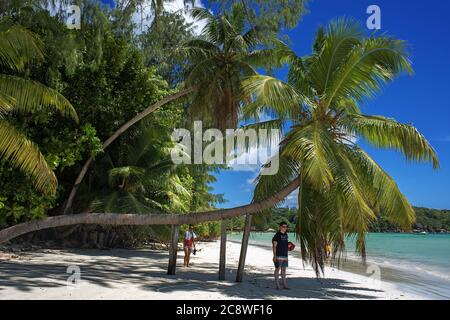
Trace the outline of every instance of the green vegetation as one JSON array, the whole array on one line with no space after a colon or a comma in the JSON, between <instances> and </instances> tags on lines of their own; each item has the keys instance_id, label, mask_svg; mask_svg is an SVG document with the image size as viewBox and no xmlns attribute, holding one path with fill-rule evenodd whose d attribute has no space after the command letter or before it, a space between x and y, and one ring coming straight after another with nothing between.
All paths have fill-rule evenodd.
<instances>
[{"instance_id":1,"label":"green vegetation","mask_svg":"<svg viewBox=\"0 0 450 320\"><path fill-rule=\"evenodd\" d=\"M22 27L14 26L7 28L3 27L0 33L0 70L4 70L0 75L0 159L19 169L30 177L36 189L50 195L56 192L57 179L36 144L29 140L21 129L14 126L14 114L25 115L53 108L58 111L64 116L70 117L77 122L79 120L71 104L60 94L54 90L43 85L24 75L26 67L30 62L43 60L42 44L34 35Z\"/></svg>"},{"instance_id":2,"label":"green vegetation","mask_svg":"<svg viewBox=\"0 0 450 320\"><path fill-rule=\"evenodd\" d=\"M92 211L140 213L149 211L182 212L213 209L216 203L223 201L221 195L214 195L209 184L215 180L210 173L217 168L208 165L200 169L193 167L172 168L166 156L173 145L169 136L173 129L182 125L183 104L173 104L159 111L116 141L105 153L101 152L101 143L127 120L153 103L173 92L171 88L183 74L182 69L170 79L176 68L172 58L162 61L164 56L152 53L159 47L161 51L169 45L164 37L148 40L155 32L152 28L139 37L123 30L133 30L133 24L126 11L102 9L92 1L84 1L83 27L80 31L68 30L63 22L29 1L13 1L0 22L4 31L1 38L3 61L8 62L2 70L7 74L21 73L48 86L59 100L44 100L48 105L39 104L40 98L36 95L25 104L20 100L13 106L1 100L2 127L9 135L17 130L15 141L19 147L18 132L35 142L48 164L36 173L48 176L46 184L34 182L32 168L20 171L12 169L10 157L0 149L3 155L0 164L0 226L6 226L58 213L85 159L92 154L96 155L96 162L82 186L75 205L76 212ZM151 228L117 228L125 244L136 244L149 238L166 241L169 236L168 227L156 231ZM18 45L29 44L21 50L31 56L9 56L7 36L13 32ZM64 120L45 106L56 106L62 113L73 107L77 111L79 122ZM199 226L205 236L218 236L218 222ZM73 237L82 239L85 230L101 233L102 227L79 227ZM180 24L177 40L181 41L191 35L188 24ZM0 88L2 98L9 97L7 83L3 81ZM34 185L50 188L51 194L41 193ZM122 18L122 24L113 23L111 17ZM167 15L161 19L181 19L175 15ZM27 150L21 152L30 158L37 150L33 153ZM36 165L43 162L28 160L27 164ZM41 112L29 114L34 108ZM150 153L152 158L141 159ZM167 64L165 68L161 68L162 62ZM136 45L141 40L142 47ZM33 58L33 63L26 63ZM16 112L9 112L14 107Z\"/></svg>"},{"instance_id":3,"label":"green vegetation","mask_svg":"<svg viewBox=\"0 0 450 320\"><path fill-rule=\"evenodd\" d=\"M411 230L430 232L450 232L450 211L416 207L413 207L416 215L416 222L411 225ZM263 232L270 229L277 230L280 222L284 221L288 222L291 226L295 226L297 215L297 208L274 208L265 216L254 223L255 230ZM400 232L398 226L389 222L385 217L379 217L376 221L370 224L369 229L370 232ZM243 228L243 218L239 221L235 221L233 226L238 229Z\"/></svg>"},{"instance_id":4,"label":"green vegetation","mask_svg":"<svg viewBox=\"0 0 450 320\"><path fill-rule=\"evenodd\" d=\"M277 174L258 176L253 199L255 210L276 205L294 189L299 189L298 208L269 210L254 217L256 226L276 229L278 220L285 219L294 225L300 240L303 259L311 261L318 275L323 268L325 243L333 243L333 259L343 250L345 236L357 235L357 251L364 257L366 232L373 230L389 230L392 225L405 230L415 227L436 229L449 226L446 215L417 209L417 224L413 226L416 213L395 182L352 138L359 137L376 147L400 151L407 160L429 162L437 169L439 162L432 146L414 127L382 116L361 114L363 104L398 76L412 72L407 43L384 34L367 36L361 26L351 18L337 19L317 31L311 54L301 57L291 50L282 34L285 29L295 27L306 11L307 0L277 1L256 0L211 2L217 10L198 8L191 9L192 15L206 23L201 35L196 34L180 13L166 13L163 1L151 1L151 9L155 18L146 30L132 17L142 6L144 0L119 1L115 9L109 9L92 0L76 0L82 8L81 30L68 30L60 18L61 10L52 15L44 9L52 0L8 0L1 3L0 25L0 228L35 219L65 213L68 207L75 213L117 213L120 221L136 222L140 216L151 212L183 214L214 210L224 199L212 191L213 173L225 167L217 165L173 165L169 156L172 151L182 152L170 136L175 128L191 126L193 120L202 119L206 127L236 128L245 120L248 128L281 129L280 168ZM169 225L104 227L84 225L43 232L38 236L74 240L79 245L110 246L114 245L133 246L150 240L169 241ZM197 225L200 237L216 237L219 233L219 221ZM287 81L272 77L273 70L284 67L288 68ZM175 224L180 215L165 216L163 221ZM231 220L230 225L242 228L242 217ZM150 107L161 101L171 101L154 109ZM271 120L260 122L260 115L269 115ZM65 215L66 226L76 223ZM52 219L38 221L42 228ZM23 232L34 230L29 222ZM244 212L234 208L235 217ZM124 131L118 128L132 122ZM264 199L267 206L259 206Z\"/></svg>"}]
</instances>

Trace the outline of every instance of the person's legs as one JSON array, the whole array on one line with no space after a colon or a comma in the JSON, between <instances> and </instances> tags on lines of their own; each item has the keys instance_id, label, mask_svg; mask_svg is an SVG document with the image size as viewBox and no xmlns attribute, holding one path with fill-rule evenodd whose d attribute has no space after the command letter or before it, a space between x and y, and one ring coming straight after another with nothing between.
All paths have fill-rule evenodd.
<instances>
[{"instance_id":1,"label":"person's legs","mask_svg":"<svg viewBox=\"0 0 450 320\"><path fill-rule=\"evenodd\" d=\"M189 254L188 247L184 247L184 267L188 266L188 256Z\"/></svg>"},{"instance_id":2,"label":"person's legs","mask_svg":"<svg viewBox=\"0 0 450 320\"><path fill-rule=\"evenodd\" d=\"M289 289L288 284L287 286L286 271L286 267L282 267L281 269L281 273L283 286L285 289Z\"/></svg>"},{"instance_id":3,"label":"person's legs","mask_svg":"<svg viewBox=\"0 0 450 320\"><path fill-rule=\"evenodd\" d=\"M186 260L187 267L189 267L190 260L191 248L192 247L187 247L187 251Z\"/></svg>"},{"instance_id":4,"label":"person's legs","mask_svg":"<svg viewBox=\"0 0 450 320\"><path fill-rule=\"evenodd\" d=\"M279 283L279 273L280 269L279 267L275 267L274 276L276 287L277 289L281 289Z\"/></svg>"}]
</instances>

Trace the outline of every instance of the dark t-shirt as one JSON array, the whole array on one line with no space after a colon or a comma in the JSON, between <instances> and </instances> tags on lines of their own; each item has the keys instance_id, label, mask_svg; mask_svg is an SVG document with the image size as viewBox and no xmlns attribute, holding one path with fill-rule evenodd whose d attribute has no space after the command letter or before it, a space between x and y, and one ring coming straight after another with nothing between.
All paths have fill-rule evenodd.
<instances>
[{"instance_id":1,"label":"dark t-shirt","mask_svg":"<svg viewBox=\"0 0 450 320\"><path fill-rule=\"evenodd\" d=\"M286 233L277 232L274 236L272 240L277 242L276 251L276 256L288 257L288 234Z\"/></svg>"}]
</instances>

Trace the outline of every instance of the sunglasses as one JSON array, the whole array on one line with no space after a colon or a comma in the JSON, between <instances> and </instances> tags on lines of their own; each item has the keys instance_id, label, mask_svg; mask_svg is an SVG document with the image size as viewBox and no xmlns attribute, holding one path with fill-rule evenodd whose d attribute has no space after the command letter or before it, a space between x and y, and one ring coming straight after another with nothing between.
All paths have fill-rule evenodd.
<instances>
[{"instance_id":1,"label":"sunglasses","mask_svg":"<svg viewBox=\"0 0 450 320\"><path fill-rule=\"evenodd\" d=\"M281 228L288 228L288 226L281 226Z\"/></svg>"}]
</instances>

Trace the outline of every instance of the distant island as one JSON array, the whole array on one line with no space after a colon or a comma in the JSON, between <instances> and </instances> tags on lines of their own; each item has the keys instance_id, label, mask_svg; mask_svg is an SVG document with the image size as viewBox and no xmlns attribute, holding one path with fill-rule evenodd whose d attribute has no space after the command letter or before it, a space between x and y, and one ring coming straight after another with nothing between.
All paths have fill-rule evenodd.
<instances>
[{"instance_id":1,"label":"distant island","mask_svg":"<svg viewBox=\"0 0 450 320\"><path fill-rule=\"evenodd\" d=\"M416 214L416 222L411 227L411 231L418 233L424 232L431 233L450 233L450 210L442 210L419 207L414 207ZM262 215L254 215L253 231L259 231L278 230L278 224L282 221L287 221L294 225L297 214L297 209L285 207L283 208L275 208ZM370 232L402 232L398 227L392 224L382 217L380 217L376 223L372 223L370 227ZM240 229L244 222L240 220L235 220L233 223L233 228Z\"/></svg>"}]
</instances>

